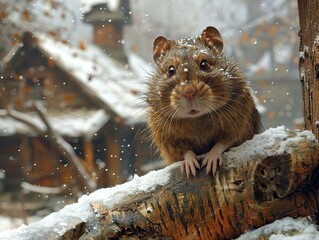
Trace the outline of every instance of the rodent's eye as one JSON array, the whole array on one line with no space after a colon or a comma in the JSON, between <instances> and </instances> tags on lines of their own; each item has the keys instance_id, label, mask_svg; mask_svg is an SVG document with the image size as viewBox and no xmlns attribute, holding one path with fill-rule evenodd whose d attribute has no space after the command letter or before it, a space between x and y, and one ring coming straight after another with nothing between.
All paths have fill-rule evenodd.
<instances>
[{"instance_id":1,"label":"rodent's eye","mask_svg":"<svg viewBox=\"0 0 319 240\"><path fill-rule=\"evenodd\" d=\"M167 75L170 77L174 75L175 75L176 71L175 67L173 66L169 66L168 70Z\"/></svg>"},{"instance_id":2,"label":"rodent's eye","mask_svg":"<svg viewBox=\"0 0 319 240\"><path fill-rule=\"evenodd\" d=\"M210 68L210 66L208 62L206 61L208 60L202 60L200 63L200 69L204 71L208 71Z\"/></svg>"}]
</instances>

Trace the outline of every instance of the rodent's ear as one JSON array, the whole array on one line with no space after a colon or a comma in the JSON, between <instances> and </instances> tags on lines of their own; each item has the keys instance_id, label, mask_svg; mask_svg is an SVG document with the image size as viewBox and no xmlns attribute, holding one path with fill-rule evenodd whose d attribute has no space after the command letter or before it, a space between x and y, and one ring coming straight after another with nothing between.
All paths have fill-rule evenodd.
<instances>
[{"instance_id":1,"label":"rodent's ear","mask_svg":"<svg viewBox=\"0 0 319 240\"><path fill-rule=\"evenodd\" d=\"M222 53L223 49L223 41L221 35L217 29L215 27L209 26L202 32L202 39L207 47L218 52L219 54Z\"/></svg>"},{"instance_id":2,"label":"rodent's ear","mask_svg":"<svg viewBox=\"0 0 319 240\"><path fill-rule=\"evenodd\" d=\"M161 56L165 55L165 54L171 47L171 43L169 40L162 36L158 36L154 41L153 46L153 59L158 66L161 60Z\"/></svg>"}]
</instances>

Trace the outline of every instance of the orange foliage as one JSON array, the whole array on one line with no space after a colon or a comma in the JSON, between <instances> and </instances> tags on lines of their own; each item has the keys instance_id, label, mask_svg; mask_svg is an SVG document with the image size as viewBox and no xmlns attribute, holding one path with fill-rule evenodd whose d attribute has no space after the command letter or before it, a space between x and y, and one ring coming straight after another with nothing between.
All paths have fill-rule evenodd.
<instances>
[{"instance_id":1,"label":"orange foliage","mask_svg":"<svg viewBox=\"0 0 319 240\"><path fill-rule=\"evenodd\" d=\"M54 31L49 31L48 34L53 37L57 37L57 33Z\"/></svg>"},{"instance_id":2,"label":"orange foliage","mask_svg":"<svg viewBox=\"0 0 319 240\"><path fill-rule=\"evenodd\" d=\"M258 98L260 102L264 102L266 99L267 98L263 95L259 95Z\"/></svg>"},{"instance_id":3,"label":"orange foliage","mask_svg":"<svg viewBox=\"0 0 319 240\"><path fill-rule=\"evenodd\" d=\"M139 91L135 89L131 89L130 92L134 95L138 95L139 93Z\"/></svg>"},{"instance_id":4,"label":"orange foliage","mask_svg":"<svg viewBox=\"0 0 319 240\"><path fill-rule=\"evenodd\" d=\"M270 48L270 45L268 41L262 41L262 43L261 43L263 48L266 49Z\"/></svg>"},{"instance_id":5,"label":"orange foliage","mask_svg":"<svg viewBox=\"0 0 319 240\"><path fill-rule=\"evenodd\" d=\"M45 16L49 18L52 18L52 16L50 12L49 11L45 11L43 12L44 16Z\"/></svg>"},{"instance_id":6,"label":"orange foliage","mask_svg":"<svg viewBox=\"0 0 319 240\"><path fill-rule=\"evenodd\" d=\"M267 81L263 79L261 80L259 80L259 85L261 88L265 88L267 85Z\"/></svg>"},{"instance_id":7,"label":"orange foliage","mask_svg":"<svg viewBox=\"0 0 319 240\"><path fill-rule=\"evenodd\" d=\"M2 10L0 12L0 19L1 21L5 19L8 15L7 12L6 12Z\"/></svg>"},{"instance_id":8,"label":"orange foliage","mask_svg":"<svg viewBox=\"0 0 319 240\"><path fill-rule=\"evenodd\" d=\"M270 111L267 113L268 119L270 119L271 120L275 118L276 116L276 112L274 111Z\"/></svg>"},{"instance_id":9,"label":"orange foliage","mask_svg":"<svg viewBox=\"0 0 319 240\"><path fill-rule=\"evenodd\" d=\"M10 37L13 41L13 44L16 44L18 42L22 42L22 38L20 34L17 32L16 33L12 33L10 36Z\"/></svg>"},{"instance_id":10,"label":"orange foliage","mask_svg":"<svg viewBox=\"0 0 319 240\"><path fill-rule=\"evenodd\" d=\"M53 58L48 58L47 61L48 66L50 67L54 67L55 66L55 62Z\"/></svg>"},{"instance_id":11,"label":"orange foliage","mask_svg":"<svg viewBox=\"0 0 319 240\"><path fill-rule=\"evenodd\" d=\"M64 101L64 102L69 103L73 102L74 98L75 97L71 94L67 94L66 96L65 94Z\"/></svg>"},{"instance_id":12,"label":"orange foliage","mask_svg":"<svg viewBox=\"0 0 319 240\"><path fill-rule=\"evenodd\" d=\"M25 10L23 11L21 16L23 21L31 22L32 20L32 16L29 10Z\"/></svg>"},{"instance_id":13,"label":"orange foliage","mask_svg":"<svg viewBox=\"0 0 319 240\"><path fill-rule=\"evenodd\" d=\"M86 45L84 41L80 40L78 43L78 46L81 50L85 50L86 49Z\"/></svg>"},{"instance_id":14,"label":"orange foliage","mask_svg":"<svg viewBox=\"0 0 319 240\"><path fill-rule=\"evenodd\" d=\"M278 29L277 25L273 24L269 27L268 33L270 37L275 37L276 33L277 35Z\"/></svg>"},{"instance_id":15,"label":"orange foliage","mask_svg":"<svg viewBox=\"0 0 319 240\"><path fill-rule=\"evenodd\" d=\"M69 44L69 40L64 39L60 40L63 42L61 43L68 45Z\"/></svg>"},{"instance_id":16,"label":"orange foliage","mask_svg":"<svg viewBox=\"0 0 319 240\"><path fill-rule=\"evenodd\" d=\"M25 85L24 87L24 91L26 94L30 93L30 86L29 85Z\"/></svg>"},{"instance_id":17,"label":"orange foliage","mask_svg":"<svg viewBox=\"0 0 319 240\"><path fill-rule=\"evenodd\" d=\"M246 42L250 42L251 37L246 33L245 32L242 36L242 41Z\"/></svg>"}]
</instances>

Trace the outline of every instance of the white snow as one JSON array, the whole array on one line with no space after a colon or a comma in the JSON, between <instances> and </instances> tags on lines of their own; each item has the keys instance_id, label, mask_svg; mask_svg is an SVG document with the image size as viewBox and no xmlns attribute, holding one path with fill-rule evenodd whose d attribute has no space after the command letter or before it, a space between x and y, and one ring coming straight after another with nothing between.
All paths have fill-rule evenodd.
<instances>
[{"instance_id":1,"label":"white snow","mask_svg":"<svg viewBox=\"0 0 319 240\"><path fill-rule=\"evenodd\" d=\"M310 131L294 131L287 129L283 126L280 126L275 128L270 128L262 133L255 135L252 139L245 142L239 146L231 149L223 154L224 158L230 163L234 163L233 158L242 161L246 161L253 156L260 156L260 158L264 158L271 155L275 154L279 155L287 151L288 154L292 150L288 147L295 142L299 142L301 139L305 138L311 141L316 141L314 134Z\"/></svg>"},{"instance_id":2,"label":"white snow","mask_svg":"<svg viewBox=\"0 0 319 240\"><path fill-rule=\"evenodd\" d=\"M269 71L271 66L271 57L270 52L265 52L261 58L256 63L252 64L248 64L247 68L248 70L248 72L246 74L247 76L252 77L257 72L261 70Z\"/></svg>"},{"instance_id":3,"label":"white snow","mask_svg":"<svg viewBox=\"0 0 319 240\"><path fill-rule=\"evenodd\" d=\"M319 240L319 233L315 225L310 222L306 219L301 218L295 219L288 217L278 220L277 220L270 224L261 227L255 230L249 232L242 235L235 240L248 240L265 239L263 238L258 238L261 236L269 235L269 239L270 240ZM298 233L294 232L297 231Z\"/></svg>"},{"instance_id":4,"label":"white snow","mask_svg":"<svg viewBox=\"0 0 319 240\"><path fill-rule=\"evenodd\" d=\"M103 4L103 3L107 5L110 11L114 11L118 9L119 7L120 0L81 0L81 9L82 13L86 13L90 11L94 6L99 4Z\"/></svg>"},{"instance_id":5,"label":"white snow","mask_svg":"<svg viewBox=\"0 0 319 240\"><path fill-rule=\"evenodd\" d=\"M145 119L146 109L145 104L141 97L141 95L145 92L146 87L142 80L138 78L134 74L119 63L115 61L100 49L92 44L87 43L83 49L55 40L47 35L39 33L35 35L38 40L38 44L46 56L52 60L63 69L74 76L76 80L91 92L95 94L110 107L120 116L130 122L142 121Z\"/></svg>"},{"instance_id":6,"label":"white snow","mask_svg":"<svg viewBox=\"0 0 319 240\"><path fill-rule=\"evenodd\" d=\"M39 221L28 225L23 225L16 229L0 232L0 240L23 240L46 239L48 240L55 239L66 231L82 221L94 224L96 217L91 204L97 203L102 204L108 209L110 209L116 204L120 202L125 197L142 192L148 192L153 191L156 187L164 185L168 182L171 176L171 170L178 167L179 163L175 163L163 169L157 171L153 171L141 177L135 175L132 181L110 188L97 190L89 195L85 195L79 198L78 202L70 205L68 205L59 211L51 214Z\"/></svg>"},{"instance_id":7,"label":"white snow","mask_svg":"<svg viewBox=\"0 0 319 240\"><path fill-rule=\"evenodd\" d=\"M58 133L64 136L75 137L84 137L89 138L93 136L109 119L109 118L102 109L98 110L91 110L80 109L76 110L66 110L62 112L58 111L50 111L46 113L48 118L49 122L52 126ZM0 117L0 136L8 136L18 134L34 135L36 133L30 127L23 123L10 117ZM43 122L36 113L26 113L21 117L25 118L38 126L41 130L47 130ZM16 114L20 114L17 111Z\"/></svg>"},{"instance_id":8,"label":"white snow","mask_svg":"<svg viewBox=\"0 0 319 240\"><path fill-rule=\"evenodd\" d=\"M252 96L255 103L256 108L258 112L262 115L266 112L267 109L266 108L264 105L262 105L258 98L252 89L250 87L250 92Z\"/></svg>"},{"instance_id":9,"label":"white snow","mask_svg":"<svg viewBox=\"0 0 319 240\"><path fill-rule=\"evenodd\" d=\"M95 95L109 107L119 116L127 122L127 124L146 121L146 104L141 96L146 92L146 86L145 81L131 71L126 67L115 61L99 48L91 44L87 43L84 47L80 48L67 43L62 42L46 34L33 32L37 45L44 55L51 60L62 69L73 76L75 81L93 95ZM0 117L0 135L11 135L17 133L25 133L30 132L27 127L20 123L15 122L9 118L4 118ZM134 64L134 69L137 73L140 66L145 64L136 56L131 56L130 63ZM2 62L9 62L13 56L12 52ZM17 45L11 50L15 52L24 45ZM63 125L58 129L64 131L71 128L64 128ZM105 113L103 118L109 118ZM150 71L151 68L147 68L146 71ZM87 126L87 118L84 122ZM75 126L75 122L70 125ZM88 129L91 127L86 127L83 129Z\"/></svg>"},{"instance_id":10,"label":"white snow","mask_svg":"<svg viewBox=\"0 0 319 240\"><path fill-rule=\"evenodd\" d=\"M149 78L150 76L154 71L153 65L150 63L148 63L142 58L136 54L128 51L127 54L130 67L134 72L140 79L145 80Z\"/></svg>"},{"instance_id":11,"label":"white snow","mask_svg":"<svg viewBox=\"0 0 319 240\"><path fill-rule=\"evenodd\" d=\"M16 228L22 225L23 223L23 219L21 218L9 217L0 215L0 232L5 231L9 229ZM41 218L37 216L31 216L30 218L29 216L27 220L29 223L41 220ZM0 234L1 236L1 232Z\"/></svg>"}]
</instances>

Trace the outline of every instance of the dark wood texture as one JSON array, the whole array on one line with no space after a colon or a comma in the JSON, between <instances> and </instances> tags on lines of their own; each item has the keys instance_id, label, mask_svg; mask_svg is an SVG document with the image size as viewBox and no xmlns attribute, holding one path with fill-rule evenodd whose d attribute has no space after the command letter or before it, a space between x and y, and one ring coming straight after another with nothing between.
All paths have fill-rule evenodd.
<instances>
[{"instance_id":1,"label":"dark wood texture","mask_svg":"<svg viewBox=\"0 0 319 240\"><path fill-rule=\"evenodd\" d=\"M319 101L319 20L319 0L298 0L300 27L300 56L300 63L299 68L303 94L304 112L305 128L313 131L317 138L319 138L319 109L318 105Z\"/></svg>"}]
</instances>

